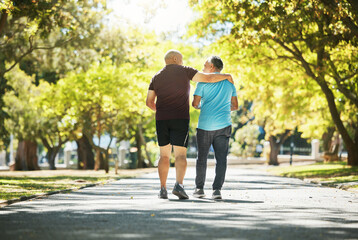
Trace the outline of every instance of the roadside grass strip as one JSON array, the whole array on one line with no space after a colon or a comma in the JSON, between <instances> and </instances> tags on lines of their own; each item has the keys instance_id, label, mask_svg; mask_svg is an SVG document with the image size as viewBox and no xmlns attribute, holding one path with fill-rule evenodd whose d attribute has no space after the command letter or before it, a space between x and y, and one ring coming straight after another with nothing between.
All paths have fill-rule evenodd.
<instances>
[{"instance_id":1,"label":"roadside grass strip","mask_svg":"<svg viewBox=\"0 0 358 240\"><path fill-rule=\"evenodd\" d=\"M337 187L337 186L341 188L342 184L344 185L346 189L350 188L354 188L358 189L358 167L354 167L348 166L346 162L335 162L333 163L317 163L309 165L299 166L275 167L268 169L268 172L273 173L271 174L287 177L292 177L316 183L320 183L323 185Z\"/></svg>"},{"instance_id":2,"label":"roadside grass strip","mask_svg":"<svg viewBox=\"0 0 358 240\"><path fill-rule=\"evenodd\" d=\"M111 179L116 179L111 177L100 177L66 176L42 177L8 177L0 176L0 200L8 200L16 198L26 197L36 195L69 189L77 189L86 186L90 184L95 184L104 183Z\"/></svg>"},{"instance_id":3,"label":"roadside grass strip","mask_svg":"<svg viewBox=\"0 0 358 240\"><path fill-rule=\"evenodd\" d=\"M64 192L68 192L79 189L107 183L107 182L127 178L132 178L145 173L156 171L155 167L147 169L142 169L120 170L117 175L111 170L108 175L101 171L87 170L58 170L50 171L52 170L29 171L0 171L0 205L7 205L16 202L38 197Z\"/></svg>"}]
</instances>

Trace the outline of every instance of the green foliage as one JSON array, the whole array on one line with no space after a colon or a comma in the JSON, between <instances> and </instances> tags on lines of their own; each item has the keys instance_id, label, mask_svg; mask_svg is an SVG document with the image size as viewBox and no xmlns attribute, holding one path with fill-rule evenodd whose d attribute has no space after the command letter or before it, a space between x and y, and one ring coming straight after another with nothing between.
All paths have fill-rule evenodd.
<instances>
[{"instance_id":1,"label":"green foliage","mask_svg":"<svg viewBox=\"0 0 358 240\"><path fill-rule=\"evenodd\" d=\"M40 89L33 85L34 77L29 76L17 67L15 67L13 71L9 72L6 76L13 90L13 91L5 93L4 99L6 106L7 106L5 110L9 114L10 118L6 119L5 124L7 130L15 135L18 139L23 140L34 140L38 136L40 129L39 120L40 110L36 104L36 98L41 95Z\"/></svg>"},{"instance_id":2,"label":"green foliage","mask_svg":"<svg viewBox=\"0 0 358 240\"><path fill-rule=\"evenodd\" d=\"M191 25L191 34L210 40L215 40L222 50L220 52L227 56L234 63L239 61L245 65L235 69L240 75L246 96L254 98L256 112L266 126L265 130L272 134L301 125L306 137L316 137L322 134L327 126L331 126L333 121L341 133L346 144L350 149L354 149L354 135L358 120L358 98L357 71L358 57L357 20L358 12L357 5L352 1L342 1L338 4L334 1L323 1L319 0L305 1L294 1L272 0L259 2L239 0L211 1L191 1L191 5L201 13L201 17ZM327 110L329 106L332 121L327 118Z\"/></svg>"},{"instance_id":3,"label":"green foliage","mask_svg":"<svg viewBox=\"0 0 358 240\"><path fill-rule=\"evenodd\" d=\"M236 131L234 141L231 146L231 153L238 156L247 157L254 157L256 149L256 145L260 143L259 142L258 137L260 133L258 125L254 125L250 124L251 125L246 125Z\"/></svg>"}]
</instances>

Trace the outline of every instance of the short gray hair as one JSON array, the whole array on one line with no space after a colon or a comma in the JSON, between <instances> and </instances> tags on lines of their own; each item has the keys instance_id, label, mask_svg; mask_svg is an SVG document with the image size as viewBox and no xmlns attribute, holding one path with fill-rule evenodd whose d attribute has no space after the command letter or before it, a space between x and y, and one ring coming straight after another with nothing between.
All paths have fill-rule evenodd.
<instances>
[{"instance_id":1,"label":"short gray hair","mask_svg":"<svg viewBox=\"0 0 358 240\"><path fill-rule=\"evenodd\" d=\"M222 70L224 66L223 63L222 59L218 56L212 56L208 58L207 61L213 64L215 68L219 70L220 71Z\"/></svg>"}]
</instances>

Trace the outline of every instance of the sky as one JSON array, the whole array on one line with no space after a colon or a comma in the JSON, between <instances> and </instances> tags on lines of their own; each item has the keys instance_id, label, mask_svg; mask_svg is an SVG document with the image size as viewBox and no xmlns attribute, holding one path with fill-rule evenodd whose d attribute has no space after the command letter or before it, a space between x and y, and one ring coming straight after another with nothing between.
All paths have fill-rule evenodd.
<instances>
[{"instance_id":1,"label":"sky","mask_svg":"<svg viewBox=\"0 0 358 240\"><path fill-rule=\"evenodd\" d=\"M188 4L188 0L107 0L107 7L113 9L113 11L109 18L110 24L118 24L125 27L131 25L138 26L146 30L153 31L158 35L165 33L171 33L177 36L185 35L186 26L189 22L193 21L196 16Z\"/></svg>"}]
</instances>

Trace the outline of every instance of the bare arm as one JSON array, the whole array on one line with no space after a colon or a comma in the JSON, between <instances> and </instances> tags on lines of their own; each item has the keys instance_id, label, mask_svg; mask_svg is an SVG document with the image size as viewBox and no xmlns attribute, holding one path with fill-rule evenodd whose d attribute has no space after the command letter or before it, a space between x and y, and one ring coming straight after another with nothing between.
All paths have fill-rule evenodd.
<instances>
[{"instance_id":1,"label":"bare arm","mask_svg":"<svg viewBox=\"0 0 358 240\"><path fill-rule=\"evenodd\" d=\"M194 100L193 98L192 106L197 109L200 109L200 106L201 96L194 95Z\"/></svg>"},{"instance_id":2,"label":"bare arm","mask_svg":"<svg viewBox=\"0 0 358 240\"><path fill-rule=\"evenodd\" d=\"M238 100L237 96L235 96L231 98L231 111L239 110L238 109Z\"/></svg>"},{"instance_id":3,"label":"bare arm","mask_svg":"<svg viewBox=\"0 0 358 240\"><path fill-rule=\"evenodd\" d=\"M151 90L148 90L147 96L146 103L147 106L154 111L156 111L156 105L155 100L157 95L156 95L155 91Z\"/></svg>"},{"instance_id":4,"label":"bare arm","mask_svg":"<svg viewBox=\"0 0 358 240\"><path fill-rule=\"evenodd\" d=\"M192 80L195 82L200 82L213 83L225 80L227 80L234 84L232 76L230 74L226 74L210 73L197 72L194 76Z\"/></svg>"}]
</instances>

